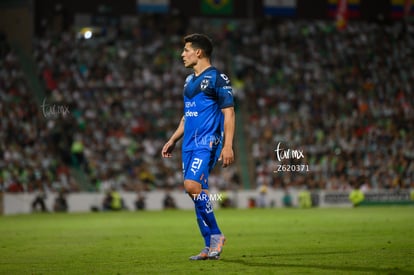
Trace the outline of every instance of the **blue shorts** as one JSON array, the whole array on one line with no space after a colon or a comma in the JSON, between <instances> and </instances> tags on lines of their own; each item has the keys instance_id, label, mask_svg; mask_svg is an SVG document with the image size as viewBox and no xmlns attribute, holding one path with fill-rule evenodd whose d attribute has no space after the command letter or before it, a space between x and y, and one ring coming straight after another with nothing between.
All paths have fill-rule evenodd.
<instances>
[{"instance_id":1,"label":"blue shorts","mask_svg":"<svg viewBox=\"0 0 414 275\"><path fill-rule=\"evenodd\" d=\"M202 185L202 189L208 189L208 178L211 171L214 167L219 157L221 150L220 146L212 150L204 149L200 150L188 151L182 151L182 164L184 180L192 180L198 182Z\"/></svg>"}]
</instances>

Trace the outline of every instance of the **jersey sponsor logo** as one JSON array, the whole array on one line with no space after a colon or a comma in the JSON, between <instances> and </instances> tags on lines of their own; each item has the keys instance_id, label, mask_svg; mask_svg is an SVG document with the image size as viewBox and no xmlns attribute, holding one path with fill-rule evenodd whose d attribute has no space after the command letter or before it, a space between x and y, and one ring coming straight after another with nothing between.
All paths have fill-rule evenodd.
<instances>
[{"instance_id":1,"label":"jersey sponsor logo","mask_svg":"<svg viewBox=\"0 0 414 275\"><path fill-rule=\"evenodd\" d=\"M208 87L209 83L209 80L207 79L203 79L200 85L200 89L203 90L204 90Z\"/></svg>"},{"instance_id":2,"label":"jersey sponsor logo","mask_svg":"<svg viewBox=\"0 0 414 275\"><path fill-rule=\"evenodd\" d=\"M188 101L186 102L185 103L185 107L187 108L196 107L196 102L194 101L190 101L192 102Z\"/></svg>"},{"instance_id":3,"label":"jersey sponsor logo","mask_svg":"<svg viewBox=\"0 0 414 275\"><path fill-rule=\"evenodd\" d=\"M185 114L186 117L198 117L198 112L196 111L186 111Z\"/></svg>"}]
</instances>

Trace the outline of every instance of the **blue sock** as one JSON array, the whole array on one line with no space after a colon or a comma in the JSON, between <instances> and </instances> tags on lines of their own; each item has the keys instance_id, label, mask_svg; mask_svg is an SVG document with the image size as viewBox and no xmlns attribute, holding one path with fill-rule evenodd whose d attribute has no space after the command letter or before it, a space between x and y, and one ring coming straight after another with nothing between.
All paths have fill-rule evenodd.
<instances>
[{"instance_id":1,"label":"blue sock","mask_svg":"<svg viewBox=\"0 0 414 275\"><path fill-rule=\"evenodd\" d=\"M196 209L198 210L202 218L207 225L210 230L210 235L217 234L221 234L221 232L217 224L213 210L213 206L209 199L208 195L203 191L198 195L193 198L195 205Z\"/></svg>"},{"instance_id":2,"label":"blue sock","mask_svg":"<svg viewBox=\"0 0 414 275\"><path fill-rule=\"evenodd\" d=\"M196 218L197 216L197 221L201 234L202 235L204 239L205 247L210 247L210 236L211 236L209 227L208 226L204 221L202 217L197 208L195 208Z\"/></svg>"}]
</instances>

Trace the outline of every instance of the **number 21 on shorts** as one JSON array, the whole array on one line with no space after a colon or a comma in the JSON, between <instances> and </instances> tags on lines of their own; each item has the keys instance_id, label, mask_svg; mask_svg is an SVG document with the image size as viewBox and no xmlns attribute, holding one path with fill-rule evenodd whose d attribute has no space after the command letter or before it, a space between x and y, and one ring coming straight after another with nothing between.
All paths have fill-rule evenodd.
<instances>
[{"instance_id":1,"label":"number 21 on shorts","mask_svg":"<svg viewBox=\"0 0 414 275\"><path fill-rule=\"evenodd\" d=\"M196 174L200 168L203 160L199 158L194 158L194 159L191 165L191 170L194 174L195 176Z\"/></svg>"}]
</instances>

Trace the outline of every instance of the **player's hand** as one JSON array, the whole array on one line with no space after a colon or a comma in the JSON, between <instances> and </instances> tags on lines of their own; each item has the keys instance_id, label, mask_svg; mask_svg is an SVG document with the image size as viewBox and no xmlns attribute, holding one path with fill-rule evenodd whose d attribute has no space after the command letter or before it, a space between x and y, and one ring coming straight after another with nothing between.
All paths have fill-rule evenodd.
<instances>
[{"instance_id":1,"label":"player's hand","mask_svg":"<svg viewBox=\"0 0 414 275\"><path fill-rule=\"evenodd\" d=\"M173 157L172 156L172 152L175 146L175 143L171 141L168 141L163 147L161 152L162 156L162 157L167 158Z\"/></svg>"},{"instance_id":2,"label":"player's hand","mask_svg":"<svg viewBox=\"0 0 414 275\"><path fill-rule=\"evenodd\" d=\"M232 148L230 147L223 147L223 148L220 155L219 160L220 161L222 161L222 167L226 167L233 163L234 161L234 153Z\"/></svg>"}]
</instances>

